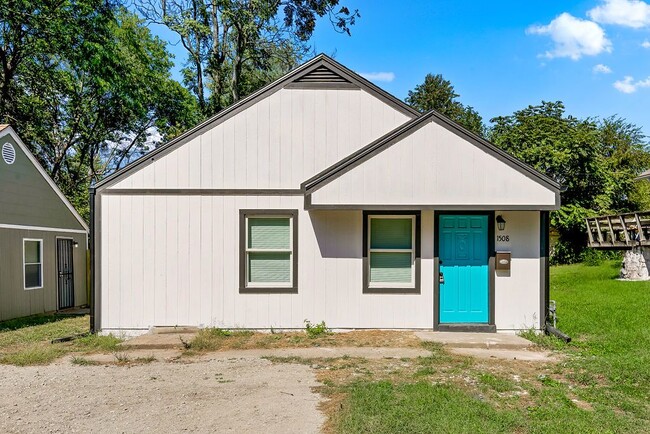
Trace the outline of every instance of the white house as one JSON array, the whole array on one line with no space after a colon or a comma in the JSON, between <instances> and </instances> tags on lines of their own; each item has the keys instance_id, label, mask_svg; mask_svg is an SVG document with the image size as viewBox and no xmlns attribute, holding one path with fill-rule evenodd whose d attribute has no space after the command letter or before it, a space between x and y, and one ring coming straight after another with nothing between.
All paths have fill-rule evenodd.
<instances>
[{"instance_id":1,"label":"white house","mask_svg":"<svg viewBox=\"0 0 650 434\"><path fill-rule=\"evenodd\" d=\"M548 212L559 207L559 185L436 112L423 115L330 58L322 54L273 83L98 183L91 195L93 206L92 238L94 263L93 328L100 332L144 333L154 326L186 326L264 329L303 328L305 319L336 329L362 328L509 331L543 327L548 299Z\"/></svg>"}]
</instances>

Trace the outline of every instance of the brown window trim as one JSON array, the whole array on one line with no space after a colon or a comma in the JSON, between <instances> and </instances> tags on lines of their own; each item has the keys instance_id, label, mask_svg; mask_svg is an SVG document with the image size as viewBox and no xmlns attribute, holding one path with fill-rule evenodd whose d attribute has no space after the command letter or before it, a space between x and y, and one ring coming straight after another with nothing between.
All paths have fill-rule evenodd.
<instances>
[{"instance_id":1,"label":"brown window trim","mask_svg":"<svg viewBox=\"0 0 650 434\"><path fill-rule=\"evenodd\" d=\"M363 267L363 294L421 294L421 269L420 265L421 259L421 211L405 211L401 210L389 211L384 210L380 211L363 210L363 259L362 263ZM369 269L368 246L368 216L376 216L386 215L394 215L415 216L415 283L413 288L373 288L369 286Z\"/></svg>"},{"instance_id":2,"label":"brown window trim","mask_svg":"<svg viewBox=\"0 0 650 434\"><path fill-rule=\"evenodd\" d=\"M239 289L239 293L254 294L293 294L298 293L298 209L240 209L239 214L239 234L240 238L239 271L239 278L240 282ZM286 216L293 219L292 226L292 250L292 287L247 287L246 264L246 218L253 216L262 216L264 215L271 215Z\"/></svg>"}]
</instances>

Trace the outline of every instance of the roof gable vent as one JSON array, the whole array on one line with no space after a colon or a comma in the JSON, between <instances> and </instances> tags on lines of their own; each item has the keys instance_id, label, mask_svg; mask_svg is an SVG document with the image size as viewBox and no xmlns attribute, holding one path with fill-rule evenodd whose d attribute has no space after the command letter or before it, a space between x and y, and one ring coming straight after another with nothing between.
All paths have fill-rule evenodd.
<instances>
[{"instance_id":1,"label":"roof gable vent","mask_svg":"<svg viewBox=\"0 0 650 434\"><path fill-rule=\"evenodd\" d=\"M322 65L297 78L286 86L287 88L310 89L360 89L359 86L326 66Z\"/></svg>"},{"instance_id":2,"label":"roof gable vent","mask_svg":"<svg viewBox=\"0 0 650 434\"><path fill-rule=\"evenodd\" d=\"M320 66L312 71L295 80L295 82L302 83L351 83L351 82L328 68L325 66Z\"/></svg>"},{"instance_id":3,"label":"roof gable vent","mask_svg":"<svg viewBox=\"0 0 650 434\"><path fill-rule=\"evenodd\" d=\"M2 157L5 163L10 165L14 163L15 161L16 155L14 147L9 143L4 143L2 146Z\"/></svg>"}]
</instances>

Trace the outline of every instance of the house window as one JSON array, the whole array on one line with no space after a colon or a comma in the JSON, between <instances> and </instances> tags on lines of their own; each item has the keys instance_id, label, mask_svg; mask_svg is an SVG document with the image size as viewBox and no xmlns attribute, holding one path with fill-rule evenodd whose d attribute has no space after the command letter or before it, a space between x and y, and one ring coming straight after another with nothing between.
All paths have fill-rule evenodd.
<instances>
[{"instance_id":1,"label":"house window","mask_svg":"<svg viewBox=\"0 0 650 434\"><path fill-rule=\"evenodd\" d=\"M243 234L242 281L240 287L241 291L258 292L262 291L279 292L292 292L296 290L297 262L297 211L271 210L252 210L243 212L242 216L244 233Z\"/></svg>"},{"instance_id":2,"label":"house window","mask_svg":"<svg viewBox=\"0 0 650 434\"><path fill-rule=\"evenodd\" d=\"M364 288L365 292L419 292L419 214L412 213L380 214L364 213L365 252Z\"/></svg>"},{"instance_id":3,"label":"house window","mask_svg":"<svg viewBox=\"0 0 650 434\"><path fill-rule=\"evenodd\" d=\"M35 289L43 287L42 248L42 240L38 239L23 239L24 287L26 289Z\"/></svg>"}]
</instances>

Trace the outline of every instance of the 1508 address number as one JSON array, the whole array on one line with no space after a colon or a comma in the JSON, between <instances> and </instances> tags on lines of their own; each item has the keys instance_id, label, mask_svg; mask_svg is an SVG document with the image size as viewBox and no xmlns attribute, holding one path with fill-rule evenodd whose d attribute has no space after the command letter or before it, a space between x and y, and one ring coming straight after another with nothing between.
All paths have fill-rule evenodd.
<instances>
[{"instance_id":1,"label":"1508 address number","mask_svg":"<svg viewBox=\"0 0 650 434\"><path fill-rule=\"evenodd\" d=\"M509 235L497 235L497 242L510 242Z\"/></svg>"}]
</instances>

